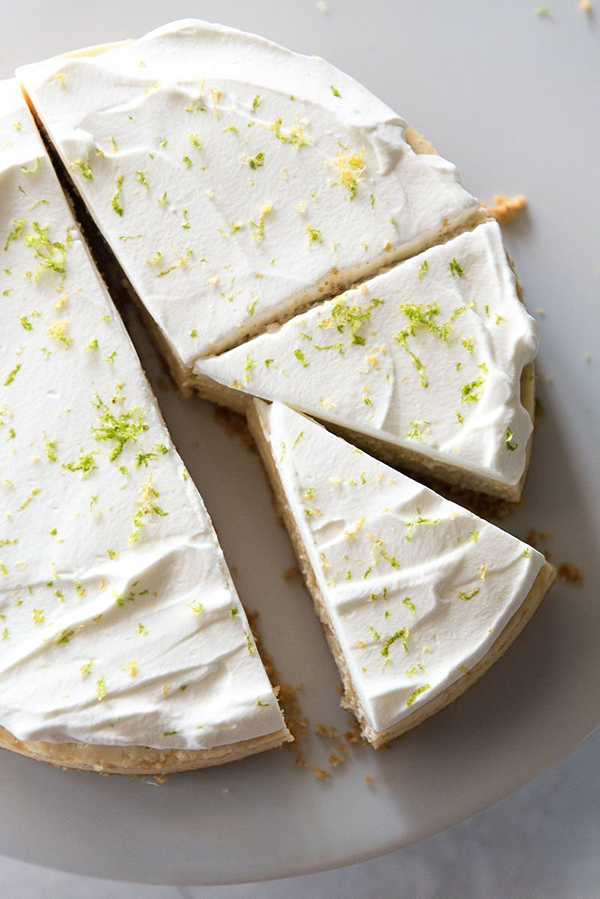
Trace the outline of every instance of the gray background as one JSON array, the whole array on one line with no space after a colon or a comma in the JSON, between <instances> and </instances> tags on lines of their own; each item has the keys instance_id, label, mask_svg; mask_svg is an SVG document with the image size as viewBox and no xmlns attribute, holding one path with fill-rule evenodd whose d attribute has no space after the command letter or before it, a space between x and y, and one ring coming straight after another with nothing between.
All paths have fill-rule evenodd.
<instances>
[{"instance_id":1,"label":"gray background","mask_svg":"<svg viewBox=\"0 0 600 899\"><path fill-rule=\"evenodd\" d=\"M261 32L299 50L324 55L370 86L377 80L378 33L392 4L401 7L403 27L393 43L404 73L410 72L415 82L376 87L383 98L397 107L399 94L403 99L399 111L460 167L470 190L488 199L494 192L526 192L531 202L530 212L507 232L507 240L524 278L530 310L543 306L546 294L565 297L559 325L544 335L544 318L541 322L545 361L561 351L562 325L569 334L570 350L582 354L590 345L588 320L573 314L578 300L600 304L597 171L600 142L598 91L600 84L600 45L597 20L578 9L578 0L551 1L552 17L536 17L534 0L460 0L397 2L381 0L329 0L329 14L318 11L316 0L241 0L156 2L30 0L21 6L0 0L0 75L10 75L15 65L78 46L137 35L167 20L191 14ZM178 897L359 897L381 896L418 898L539 897L581 899L600 896L597 753L600 739L597 735L529 787L475 818L410 849L353 868L276 883L237 887L183 888L125 886L37 869L19 862L0 860L0 896L6 899L49 896L174 899ZM349 55L339 37L353 27L364 33L364 51ZM562 161L555 171L548 163L549 158ZM531 166L538 158L543 179Z\"/></svg>"}]
</instances>

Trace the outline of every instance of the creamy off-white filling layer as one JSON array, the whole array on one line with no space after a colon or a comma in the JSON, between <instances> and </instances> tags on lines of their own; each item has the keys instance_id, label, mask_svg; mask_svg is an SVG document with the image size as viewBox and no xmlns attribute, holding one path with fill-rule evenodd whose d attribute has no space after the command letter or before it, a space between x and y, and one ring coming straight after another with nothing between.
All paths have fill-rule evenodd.
<instances>
[{"instance_id":1,"label":"creamy off-white filling layer","mask_svg":"<svg viewBox=\"0 0 600 899\"><path fill-rule=\"evenodd\" d=\"M169 437L129 339L91 263L16 82L0 82L0 723L20 740L73 741L117 746L138 745L164 749L208 749L281 731L283 721L206 510Z\"/></svg>"},{"instance_id":2,"label":"creamy off-white filling layer","mask_svg":"<svg viewBox=\"0 0 600 899\"><path fill-rule=\"evenodd\" d=\"M21 68L17 73L80 193L139 296L184 365L191 366L195 359L224 350L318 297L335 292L389 262L418 251L476 215L478 202L461 187L454 165L436 155L415 154L405 139L406 122L365 88L323 60L296 54L260 37L193 19L167 25L137 40L93 56L57 58Z\"/></svg>"},{"instance_id":3,"label":"creamy off-white filling layer","mask_svg":"<svg viewBox=\"0 0 600 899\"><path fill-rule=\"evenodd\" d=\"M516 294L516 280L507 260L498 224L491 221L416 256L336 298L327 301L220 356L195 362L195 371L222 384L270 400L279 400L311 415L509 485L516 485L524 474L533 420L521 401L521 373L537 353L537 327Z\"/></svg>"},{"instance_id":4,"label":"creamy off-white filling layer","mask_svg":"<svg viewBox=\"0 0 600 899\"><path fill-rule=\"evenodd\" d=\"M371 728L381 734L444 691L483 658L528 595L545 560L542 555L526 544L369 456L277 401L270 406L255 400L265 437L269 442L285 496L297 526L362 709Z\"/></svg>"}]
</instances>

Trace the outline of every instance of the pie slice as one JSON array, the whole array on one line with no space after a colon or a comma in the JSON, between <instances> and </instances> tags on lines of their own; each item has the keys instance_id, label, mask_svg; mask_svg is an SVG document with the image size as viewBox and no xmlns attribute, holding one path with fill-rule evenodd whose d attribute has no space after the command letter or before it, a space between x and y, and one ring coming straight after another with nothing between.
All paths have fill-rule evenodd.
<instances>
[{"instance_id":1,"label":"pie slice","mask_svg":"<svg viewBox=\"0 0 600 899\"><path fill-rule=\"evenodd\" d=\"M289 737L207 512L170 439L130 341L88 255L16 81L0 82L0 291L0 697L0 746L63 766L133 774L166 773L221 763L276 746Z\"/></svg>"},{"instance_id":2,"label":"pie slice","mask_svg":"<svg viewBox=\"0 0 600 899\"><path fill-rule=\"evenodd\" d=\"M343 705L356 715L364 737L377 747L418 724L459 696L503 654L531 617L555 578L555 571L538 551L362 452L304 416L277 402L269 405L255 399L249 419L310 592L344 683Z\"/></svg>"},{"instance_id":3,"label":"pie slice","mask_svg":"<svg viewBox=\"0 0 600 899\"><path fill-rule=\"evenodd\" d=\"M150 317L181 386L194 384L194 360L225 350L323 296L337 292L385 265L414 253L483 216L477 201L461 187L455 167L436 154L398 115L358 83L321 59L299 55L257 36L193 19L166 25L136 41L84 51L21 68L17 74L41 122L94 219Z\"/></svg>"},{"instance_id":4,"label":"pie slice","mask_svg":"<svg viewBox=\"0 0 600 899\"><path fill-rule=\"evenodd\" d=\"M454 484L515 501L519 498L525 477L533 424L533 360L537 351L537 327L518 298L516 279L504 251L499 225L490 221L412 258L337 297L326 301L222 355L196 362L195 370L204 377L203 394L243 410L244 404L240 391L270 400L279 400L331 424L380 457Z\"/></svg>"}]
</instances>

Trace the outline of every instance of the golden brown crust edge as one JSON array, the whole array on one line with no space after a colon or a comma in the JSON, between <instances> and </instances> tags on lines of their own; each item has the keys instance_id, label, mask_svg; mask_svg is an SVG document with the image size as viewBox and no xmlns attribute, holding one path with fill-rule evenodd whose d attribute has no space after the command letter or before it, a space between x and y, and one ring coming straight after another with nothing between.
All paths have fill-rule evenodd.
<instances>
[{"instance_id":1,"label":"golden brown crust edge","mask_svg":"<svg viewBox=\"0 0 600 899\"><path fill-rule=\"evenodd\" d=\"M260 737L203 750L162 750L139 746L125 747L70 742L64 743L51 743L40 741L20 741L4 728L0 728L0 747L40 761L46 762L56 767L92 771L104 774L123 774L133 776L149 776L170 774L210 767L230 762L276 747L291 739L288 731L284 729Z\"/></svg>"},{"instance_id":2,"label":"golden brown crust edge","mask_svg":"<svg viewBox=\"0 0 600 899\"><path fill-rule=\"evenodd\" d=\"M285 497L277 469L254 402L248 413L248 422L264 464L275 497L276 503L290 537L305 583L310 594L341 677L344 689L341 705L353 713L359 722L364 738L377 748L413 728L458 698L492 666L511 645L535 612L556 577L556 570L548 563L544 564L526 598L502 631L487 654L472 669L427 703L386 731L376 733L370 725L362 709L342 651L330 618L327 611L301 536Z\"/></svg>"}]
</instances>

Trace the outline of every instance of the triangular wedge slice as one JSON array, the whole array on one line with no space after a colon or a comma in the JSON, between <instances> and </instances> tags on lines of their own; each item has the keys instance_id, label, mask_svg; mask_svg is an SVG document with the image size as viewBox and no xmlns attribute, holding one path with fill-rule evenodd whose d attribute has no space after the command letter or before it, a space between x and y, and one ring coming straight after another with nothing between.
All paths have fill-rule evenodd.
<instances>
[{"instance_id":1,"label":"triangular wedge slice","mask_svg":"<svg viewBox=\"0 0 600 899\"><path fill-rule=\"evenodd\" d=\"M207 512L168 435L131 343L91 262L16 81L0 82L0 291L0 671L0 746L59 765L133 774L171 772L221 763L278 745L289 736Z\"/></svg>"},{"instance_id":2,"label":"triangular wedge slice","mask_svg":"<svg viewBox=\"0 0 600 899\"><path fill-rule=\"evenodd\" d=\"M354 80L319 58L298 55L258 36L196 20L185 20L161 27L142 38L116 47L94 49L20 68L17 74L53 144L164 342L180 384L192 383L194 359L221 351L322 296L336 292L393 260L412 254L482 215L477 201L460 186L455 167L431 151L392 110Z\"/></svg>"},{"instance_id":3,"label":"triangular wedge slice","mask_svg":"<svg viewBox=\"0 0 600 899\"><path fill-rule=\"evenodd\" d=\"M243 408L241 391L270 400L279 400L329 423L379 457L470 490L476 490L513 501L520 497L528 460L534 401L532 361L537 351L537 327L518 297L516 279L505 253L498 224L489 221L396 266L340 296L323 303L235 349L211 359L197 361L195 370L205 378L201 389L208 397Z\"/></svg>"},{"instance_id":4,"label":"triangular wedge slice","mask_svg":"<svg viewBox=\"0 0 600 899\"><path fill-rule=\"evenodd\" d=\"M556 576L554 570L535 549L371 457L281 403L254 401L249 419L310 592L344 683L343 705L356 715L364 737L377 747L418 724L462 694L502 655L531 617Z\"/></svg>"}]
</instances>

